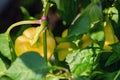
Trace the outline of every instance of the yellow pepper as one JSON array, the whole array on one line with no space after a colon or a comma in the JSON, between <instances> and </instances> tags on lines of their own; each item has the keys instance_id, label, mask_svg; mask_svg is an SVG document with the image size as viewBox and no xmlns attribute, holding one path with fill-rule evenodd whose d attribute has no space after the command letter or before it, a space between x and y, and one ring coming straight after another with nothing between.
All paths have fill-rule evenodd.
<instances>
[{"instance_id":1,"label":"yellow pepper","mask_svg":"<svg viewBox=\"0 0 120 80\"><path fill-rule=\"evenodd\" d=\"M76 45L74 43L70 42L62 42L57 45L58 53L58 59L61 61L63 61L66 57L71 51L71 49L72 51L74 47L75 49ZM68 33L68 29L65 29L62 33L61 37L63 38L67 37Z\"/></svg>"},{"instance_id":2,"label":"yellow pepper","mask_svg":"<svg viewBox=\"0 0 120 80\"><path fill-rule=\"evenodd\" d=\"M119 41L115 34L114 35L114 31L112 25L113 24L111 24L109 19L106 19L106 22L104 22L104 30L105 36L105 40L104 44L103 49L107 50L111 50L113 48L109 45L116 43L119 42Z\"/></svg>"},{"instance_id":3,"label":"yellow pepper","mask_svg":"<svg viewBox=\"0 0 120 80\"><path fill-rule=\"evenodd\" d=\"M43 46L43 32L41 32L38 40L34 45L31 44L36 33L38 29L38 27L31 27L27 29L26 29L21 36L18 37L15 42L15 51L17 56L19 56L23 54L25 53L23 52L33 51L37 52L42 56L44 57ZM47 29L47 58L49 61L54 51L54 49L56 45L55 41L53 37Z\"/></svg>"}]
</instances>

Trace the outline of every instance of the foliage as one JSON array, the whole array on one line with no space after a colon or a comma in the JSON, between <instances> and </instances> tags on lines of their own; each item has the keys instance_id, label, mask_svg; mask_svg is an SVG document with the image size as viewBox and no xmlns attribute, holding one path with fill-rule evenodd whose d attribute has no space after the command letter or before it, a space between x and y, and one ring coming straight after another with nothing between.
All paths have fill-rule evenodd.
<instances>
[{"instance_id":1,"label":"foliage","mask_svg":"<svg viewBox=\"0 0 120 80\"><path fill-rule=\"evenodd\" d=\"M11 25L6 31L6 32L0 34L0 80L119 80L120 78L120 50L120 41L119 43L120 35L119 29L120 27L120 8L119 10L120 1L118 0L110 0L112 1L104 0L90 0L86 1L76 0L42 0L43 10L41 13L35 13L41 15L41 19L40 17L35 18L35 16L31 16L29 12L24 7L20 7L21 11L23 14L23 21L17 22ZM21 42L25 41L24 42L23 44L20 44L16 46L23 45L22 49L24 53L18 56L15 49L15 40L23 33L25 29L32 26L32 24L37 25L38 29L39 30L27 32L26 36L30 38L25 40L26 39L21 38ZM53 36L56 35L51 32L55 31L48 26L50 25L50 21L52 22L53 21L56 26L52 25L54 27L58 26L59 27L58 31L64 27L66 27L69 33L65 32L66 33L61 33L62 36ZM54 38L56 42L55 41L56 46L51 43L47 36L48 35L47 31L49 28L49 34ZM55 17L49 19L51 7L55 9L54 13ZM10 34L15 27L21 27L20 30L16 31L15 34ZM51 51L51 47L47 47L47 43L51 46L55 46L51 54L49 54L49 48ZM58 22L61 22L61 25L57 25L55 20L53 19L58 19ZM42 50L41 54L39 52L35 52L37 48L37 50ZM46 59L50 55L50 60ZM27 50L25 53L25 46ZM22 37L25 37L24 33ZM65 44L65 43L69 43L70 44ZM35 49L33 52L33 48ZM42 38L39 37L42 36ZM62 44L62 46L59 45ZM38 46L41 45L41 47ZM29 20L24 20L27 19ZM31 48L28 47L30 46ZM85 47L80 47L83 46Z\"/></svg>"},{"instance_id":2,"label":"foliage","mask_svg":"<svg viewBox=\"0 0 120 80\"><path fill-rule=\"evenodd\" d=\"M29 79L28 80L36 79L35 80L39 79L43 79L44 75L48 72L49 68L47 65L46 63L45 65L45 61L41 56L40 57L38 53L34 52L30 52L26 53L20 57L16 59L12 65L12 66L4 73L12 79L15 80Z\"/></svg>"}]
</instances>

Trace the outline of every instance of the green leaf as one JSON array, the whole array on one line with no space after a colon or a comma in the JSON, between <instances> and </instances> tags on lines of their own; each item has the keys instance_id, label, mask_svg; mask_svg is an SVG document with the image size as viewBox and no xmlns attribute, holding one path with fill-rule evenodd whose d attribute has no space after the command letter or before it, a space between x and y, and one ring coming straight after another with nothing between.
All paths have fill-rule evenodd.
<instances>
[{"instance_id":1,"label":"green leaf","mask_svg":"<svg viewBox=\"0 0 120 80\"><path fill-rule=\"evenodd\" d=\"M96 41L100 41L103 42L104 40L104 29L103 25L100 25L103 23L100 22L96 24L95 24L93 28L91 29L89 34L90 34L92 39Z\"/></svg>"},{"instance_id":2,"label":"green leaf","mask_svg":"<svg viewBox=\"0 0 120 80\"><path fill-rule=\"evenodd\" d=\"M110 56L105 64L105 66L108 66L118 61L119 59L120 61L120 59L119 55L114 52L112 52L114 53Z\"/></svg>"},{"instance_id":3,"label":"green leaf","mask_svg":"<svg viewBox=\"0 0 120 80\"><path fill-rule=\"evenodd\" d=\"M120 79L116 79L114 78L116 74L116 72L111 72L113 73L107 73L103 74L104 80L118 80Z\"/></svg>"},{"instance_id":4,"label":"green leaf","mask_svg":"<svg viewBox=\"0 0 120 80\"><path fill-rule=\"evenodd\" d=\"M104 37L104 31L97 31L99 32L92 33L91 36L93 40L102 41L103 41Z\"/></svg>"},{"instance_id":5,"label":"green leaf","mask_svg":"<svg viewBox=\"0 0 120 80\"><path fill-rule=\"evenodd\" d=\"M67 59L66 57L66 62L68 62L70 69L73 74L78 76L87 75L87 73L89 73L92 67L93 59L92 54L93 54L91 49L86 49L82 50L81 51L79 50L74 50L72 53L68 54Z\"/></svg>"},{"instance_id":6,"label":"green leaf","mask_svg":"<svg viewBox=\"0 0 120 80\"><path fill-rule=\"evenodd\" d=\"M30 14L27 9L23 6L21 6L20 9L23 15L22 16L22 20L32 20L32 16L31 18ZM22 25L19 30L19 32L18 30L16 36L18 36L22 35L23 31L31 26L32 25L28 24L26 25ZM15 36L14 34L13 36ZM16 40L16 37L15 38Z\"/></svg>"},{"instance_id":7,"label":"green leaf","mask_svg":"<svg viewBox=\"0 0 120 80\"><path fill-rule=\"evenodd\" d=\"M78 1L76 0L51 0L56 3L58 11L60 14L60 15L64 21L68 24L72 24L71 23L77 14L78 3L77 5Z\"/></svg>"},{"instance_id":8,"label":"green leaf","mask_svg":"<svg viewBox=\"0 0 120 80\"><path fill-rule=\"evenodd\" d=\"M119 56L120 52L119 49L120 51L120 42L112 45L110 46L112 46L112 50L118 54Z\"/></svg>"},{"instance_id":9,"label":"green leaf","mask_svg":"<svg viewBox=\"0 0 120 80\"><path fill-rule=\"evenodd\" d=\"M91 22L91 24L94 24L98 22L102 19L102 11L100 7L96 4L94 4L90 7L89 12L89 14Z\"/></svg>"},{"instance_id":10,"label":"green leaf","mask_svg":"<svg viewBox=\"0 0 120 80\"><path fill-rule=\"evenodd\" d=\"M93 78L90 80L118 80L120 79L116 79L114 78L116 74L116 72L112 72L108 73L109 72L104 72L102 73L95 73L93 77L92 75Z\"/></svg>"},{"instance_id":11,"label":"green leaf","mask_svg":"<svg viewBox=\"0 0 120 80\"><path fill-rule=\"evenodd\" d=\"M23 19L25 20L26 19L30 19L30 15L28 11L25 7L21 6L20 9L23 15Z\"/></svg>"},{"instance_id":12,"label":"green leaf","mask_svg":"<svg viewBox=\"0 0 120 80\"><path fill-rule=\"evenodd\" d=\"M118 17L119 19L118 10L114 7L112 7L108 10L111 11L112 16L112 20L116 22L117 24L118 22Z\"/></svg>"},{"instance_id":13,"label":"green leaf","mask_svg":"<svg viewBox=\"0 0 120 80\"><path fill-rule=\"evenodd\" d=\"M21 56L17 58L10 68L8 70L6 73L6 75L10 77L11 79L16 80L41 80L39 79L43 80L43 76L44 78L47 72L48 72L49 68L46 63L44 59L44 58L41 57L38 53L34 52L27 52Z\"/></svg>"},{"instance_id":14,"label":"green leaf","mask_svg":"<svg viewBox=\"0 0 120 80\"><path fill-rule=\"evenodd\" d=\"M89 78L81 76L76 76L71 80L91 80Z\"/></svg>"},{"instance_id":15,"label":"green leaf","mask_svg":"<svg viewBox=\"0 0 120 80\"><path fill-rule=\"evenodd\" d=\"M0 76L0 80L13 80L11 79L10 78L6 76L2 76L1 78Z\"/></svg>"},{"instance_id":16,"label":"green leaf","mask_svg":"<svg viewBox=\"0 0 120 80\"><path fill-rule=\"evenodd\" d=\"M44 80L61 80L56 76L50 76L46 77L46 79Z\"/></svg>"},{"instance_id":17,"label":"green leaf","mask_svg":"<svg viewBox=\"0 0 120 80\"><path fill-rule=\"evenodd\" d=\"M106 66L108 66L118 61L119 59L120 61L120 50L119 52L120 48L120 43L118 43L110 46L112 46L113 53L108 59L105 65Z\"/></svg>"},{"instance_id":18,"label":"green leaf","mask_svg":"<svg viewBox=\"0 0 120 80\"><path fill-rule=\"evenodd\" d=\"M2 54L4 56L10 59L11 61L11 56L9 44L9 35L5 34L0 34L0 51Z\"/></svg>"},{"instance_id":19,"label":"green leaf","mask_svg":"<svg viewBox=\"0 0 120 80\"><path fill-rule=\"evenodd\" d=\"M100 6L99 8L97 4L93 3L90 4L86 7L88 8L84 8L86 9L82 11L80 15L77 19L70 27L68 31L68 35L71 36L83 34L88 32L89 31L91 26L93 27L94 25L95 24L99 22L99 20L100 22L102 18L102 14Z\"/></svg>"},{"instance_id":20,"label":"green leaf","mask_svg":"<svg viewBox=\"0 0 120 80\"><path fill-rule=\"evenodd\" d=\"M68 36L70 37L76 35L78 35L88 32L90 27L90 20L89 16L87 12L84 13L75 21L73 25L71 25L68 31Z\"/></svg>"},{"instance_id":21,"label":"green leaf","mask_svg":"<svg viewBox=\"0 0 120 80\"><path fill-rule=\"evenodd\" d=\"M6 70L6 67L3 61L2 60L1 58L0 60L0 77L3 76Z\"/></svg>"}]
</instances>

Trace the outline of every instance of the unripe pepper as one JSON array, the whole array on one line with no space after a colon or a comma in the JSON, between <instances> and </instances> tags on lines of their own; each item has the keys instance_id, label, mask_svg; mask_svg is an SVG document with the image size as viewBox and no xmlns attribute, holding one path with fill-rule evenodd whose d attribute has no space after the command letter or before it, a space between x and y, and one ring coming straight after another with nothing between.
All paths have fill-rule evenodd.
<instances>
[{"instance_id":1,"label":"unripe pepper","mask_svg":"<svg viewBox=\"0 0 120 80\"><path fill-rule=\"evenodd\" d=\"M25 53L23 52L33 51L37 52L42 56L44 57L43 46L43 32L41 32L39 38L35 44L33 45L31 44L37 31L39 27L31 27L27 29L26 29L21 36L18 37L15 42L15 51L17 56L19 56L23 54ZM47 29L47 58L49 61L54 51L54 49L56 45L55 41L53 37L49 31Z\"/></svg>"}]
</instances>

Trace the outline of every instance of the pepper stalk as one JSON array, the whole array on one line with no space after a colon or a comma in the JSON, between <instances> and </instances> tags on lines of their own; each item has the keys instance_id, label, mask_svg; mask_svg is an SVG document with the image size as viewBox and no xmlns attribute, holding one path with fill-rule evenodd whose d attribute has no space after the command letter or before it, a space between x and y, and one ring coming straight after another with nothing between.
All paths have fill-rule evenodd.
<instances>
[{"instance_id":1,"label":"pepper stalk","mask_svg":"<svg viewBox=\"0 0 120 80\"><path fill-rule=\"evenodd\" d=\"M39 36L42 31L43 31L43 51L44 51L44 58L45 58L46 62L47 63L47 40L46 40L46 28L47 28L47 24L49 23L47 22L47 16L49 11L49 8L50 8L51 3L47 2L45 9L43 9L44 10L43 16L41 17L41 21L40 21L41 22L41 25L39 26L39 30L37 32L32 42L31 45L34 45L37 41L39 39ZM43 30L44 30L44 31Z\"/></svg>"}]
</instances>

